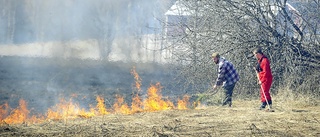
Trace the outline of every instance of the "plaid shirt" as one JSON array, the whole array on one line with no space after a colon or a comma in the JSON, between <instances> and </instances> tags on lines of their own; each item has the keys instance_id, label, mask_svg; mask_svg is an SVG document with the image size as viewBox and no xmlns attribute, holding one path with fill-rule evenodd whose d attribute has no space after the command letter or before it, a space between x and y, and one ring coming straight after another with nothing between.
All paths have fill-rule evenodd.
<instances>
[{"instance_id":1,"label":"plaid shirt","mask_svg":"<svg viewBox=\"0 0 320 137\"><path fill-rule=\"evenodd\" d=\"M221 58L219 59L218 70L218 77L216 81L216 85L219 86L223 84L223 86L231 85L235 83L239 80L239 76L237 72L232 63L223 58Z\"/></svg>"}]
</instances>

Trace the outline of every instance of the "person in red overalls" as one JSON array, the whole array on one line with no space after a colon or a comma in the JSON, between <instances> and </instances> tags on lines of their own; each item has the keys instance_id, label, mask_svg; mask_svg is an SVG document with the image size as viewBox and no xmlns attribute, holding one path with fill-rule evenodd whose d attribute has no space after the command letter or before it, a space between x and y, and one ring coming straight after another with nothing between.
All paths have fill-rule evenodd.
<instances>
[{"instance_id":1,"label":"person in red overalls","mask_svg":"<svg viewBox=\"0 0 320 137\"><path fill-rule=\"evenodd\" d=\"M270 66L270 62L268 58L264 55L261 48L257 48L253 50L253 54L254 54L258 61L258 63L255 69L257 73L258 81L259 79L260 89L260 96L262 104L261 103L260 109L265 109L266 105L270 105L269 106L271 109L272 101L270 94L270 90L272 83L273 78Z\"/></svg>"}]
</instances>

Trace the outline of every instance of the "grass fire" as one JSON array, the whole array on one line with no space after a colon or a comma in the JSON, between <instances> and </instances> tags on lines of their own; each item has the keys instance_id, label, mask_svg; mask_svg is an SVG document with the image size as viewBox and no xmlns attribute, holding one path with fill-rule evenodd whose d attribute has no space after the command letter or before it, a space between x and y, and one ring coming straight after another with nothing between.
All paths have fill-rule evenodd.
<instances>
[{"instance_id":1,"label":"grass fire","mask_svg":"<svg viewBox=\"0 0 320 137\"><path fill-rule=\"evenodd\" d=\"M214 104L210 105L206 103L219 97L222 92L208 96L205 94L198 95L198 100L181 93L181 97L176 97L171 98L166 96L164 86L158 82L149 86L143 86L142 81L135 68L128 67L127 71L131 69L131 74L128 73L128 78L133 78L133 82L131 82L131 91L126 91L125 94L115 94L111 97L105 94L90 89L89 95L79 91L65 95L50 94L54 98L47 98L50 99L58 98L57 102L45 108L42 113L36 113L42 106L46 106L45 102L32 104L32 100L27 96L18 100L17 107L11 107L12 101L0 104L0 136L4 136L8 137L13 136L86 136L320 136L320 128L319 123L320 117L319 101L315 100L311 103L306 101L308 97L302 95L294 96L287 90L280 90L278 95L273 96L275 102L273 106L276 112L267 112L256 109L258 100L247 100L236 97L231 108ZM16 96L12 93L10 100L13 100ZM124 95L129 95L130 100Z\"/></svg>"},{"instance_id":2,"label":"grass fire","mask_svg":"<svg viewBox=\"0 0 320 137\"><path fill-rule=\"evenodd\" d=\"M135 79L135 86L136 91L134 95L130 106L126 103L123 97L119 95L116 96L116 101L111 108L106 107L106 102L103 96L96 95L96 105L89 104L89 110L80 107L80 105L74 101L72 97L69 99L64 98L60 98L59 103L54 106L50 107L45 114L29 115L31 110L28 110L28 103L24 99L20 99L18 108L11 108L7 103L0 105L0 116L1 124L11 124L34 123L40 123L47 120L62 120L80 118L90 118L95 116L99 116L111 114L132 114L142 112L152 112L157 111L174 109L183 110L190 108L189 103L189 98L186 94L182 100L178 99L176 105L171 101L162 97L161 92L161 83L152 84L148 89L147 94L147 99L143 99L138 95L141 91L141 79L133 67L131 73ZM72 96L77 97L77 94Z\"/></svg>"}]
</instances>

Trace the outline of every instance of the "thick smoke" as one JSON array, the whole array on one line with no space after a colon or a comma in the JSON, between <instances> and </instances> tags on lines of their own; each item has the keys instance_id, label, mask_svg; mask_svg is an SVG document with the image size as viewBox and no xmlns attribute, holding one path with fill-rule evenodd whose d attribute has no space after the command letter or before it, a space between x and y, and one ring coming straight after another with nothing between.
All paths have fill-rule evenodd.
<instances>
[{"instance_id":1,"label":"thick smoke","mask_svg":"<svg viewBox=\"0 0 320 137\"><path fill-rule=\"evenodd\" d=\"M29 104L37 110L44 111L49 107L58 103L60 97L72 97L76 96L81 99L83 104L87 105L95 103L95 95L102 95L111 102L114 94L122 94L127 98L131 98L132 86L134 82L133 76L130 73L132 66L137 65L138 73L143 72L141 75L145 89L153 82L159 81L158 79L169 82L169 74L164 78L160 78L165 72L160 69L162 68L155 65L150 66L138 64L140 62L144 62L157 60L161 60L162 57L156 56L154 51L148 51L147 48L142 51L143 46L150 44L150 40L145 38L154 38L153 36L162 32L162 27L160 20L164 18L164 12L172 5L172 0L68 0L0 0L0 16L1 20L0 25L0 97L0 105L7 101L13 107L17 106L18 100L22 98L26 100Z\"/></svg>"},{"instance_id":2,"label":"thick smoke","mask_svg":"<svg viewBox=\"0 0 320 137\"><path fill-rule=\"evenodd\" d=\"M11 45L20 46L28 51L28 56L71 57L78 57L78 54L83 54L84 50L90 51L93 54L98 54L99 58L117 61L122 60L132 61L132 57L137 59L139 55L152 54L144 49L150 49L150 45L160 45L160 41L154 41L158 38L154 35L161 33L163 28L161 22L164 18L164 13L172 4L171 0L157 0L153 1L141 0L93 0L89 1L85 0L50 0L46 1L36 0L27 1L9 0L3 0L0 5L3 10L0 11L1 17L0 29L1 33L0 44L3 46ZM8 51L17 50L12 47L2 48L1 55L21 55L23 56L27 53L21 53L9 54ZM86 48L80 46L79 41L84 42L90 41L89 46L85 45ZM26 47L25 43L32 43L32 47ZM151 49L159 49L159 47L151 47ZM35 49L38 51L29 50L31 48ZM156 44L150 44L151 41ZM122 55L113 55L120 53ZM98 57L92 57L94 60ZM138 54L133 57L133 54ZM148 58L147 56L142 58Z\"/></svg>"},{"instance_id":3,"label":"thick smoke","mask_svg":"<svg viewBox=\"0 0 320 137\"><path fill-rule=\"evenodd\" d=\"M2 0L1 3L1 36L0 42L5 44L10 43L18 44L25 43L56 41L68 41L74 39L88 39L92 38L97 39L105 37L122 37L130 35L137 35L149 33L159 33L161 26L157 19L163 18L163 15L171 2L157 0L153 1L143 0L89 0L48 0L44 1L40 0L28 0L23 1L19 0Z\"/></svg>"}]
</instances>

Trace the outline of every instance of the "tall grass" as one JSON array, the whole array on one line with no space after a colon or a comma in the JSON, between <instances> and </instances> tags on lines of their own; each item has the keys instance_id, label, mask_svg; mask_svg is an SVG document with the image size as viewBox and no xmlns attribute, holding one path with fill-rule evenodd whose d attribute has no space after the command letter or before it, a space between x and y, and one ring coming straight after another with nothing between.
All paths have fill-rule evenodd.
<instances>
[{"instance_id":1,"label":"tall grass","mask_svg":"<svg viewBox=\"0 0 320 137\"><path fill-rule=\"evenodd\" d=\"M273 95L274 102L278 104L282 104L284 106L289 106L287 107L294 106L299 107L316 106L320 105L320 102L317 96L313 96L312 94L308 94L308 92L298 92L291 89L287 87L283 87L279 88L278 92L274 97Z\"/></svg>"}]
</instances>

